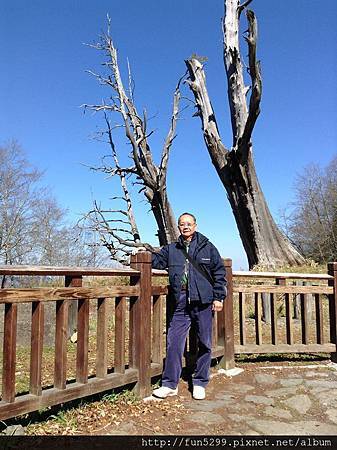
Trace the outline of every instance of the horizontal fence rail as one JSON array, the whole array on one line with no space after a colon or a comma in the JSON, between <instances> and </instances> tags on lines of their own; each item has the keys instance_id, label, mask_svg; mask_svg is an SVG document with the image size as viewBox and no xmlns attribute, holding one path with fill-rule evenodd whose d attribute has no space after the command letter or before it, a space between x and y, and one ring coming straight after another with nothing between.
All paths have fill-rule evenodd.
<instances>
[{"instance_id":1,"label":"horizontal fence rail","mask_svg":"<svg viewBox=\"0 0 337 450\"><path fill-rule=\"evenodd\" d=\"M151 254L143 251L132 257L129 269L10 266L0 266L0 275L20 277L29 276L36 280L41 276L63 277L62 286L23 288L16 287L0 289L0 304L3 304L2 395L0 403L0 421L5 419L133 383L140 397L151 393L151 377L162 374L166 344L166 331L173 303L168 301L167 271L151 270ZM223 311L215 315L213 323L212 356L218 358L222 367L229 369L234 367L234 355L242 353L273 353L330 352L334 359L336 355L336 321L337 263L328 264L328 274L305 274L258 272L232 272L231 259L225 259L228 292ZM30 344L24 348L29 378L23 390L18 383L22 369L18 367L18 354L23 351L16 340L23 328L30 328ZM46 380L46 355L47 349L46 332L49 325L46 318L53 311L54 342L48 354L47 364L54 378ZM197 347L195 330L191 329L184 364L195 354ZM21 308L29 308L24 326L19 319ZM104 277L104 283L98 283L98 277ZM76 324L76 334L73 328L70 324Z\"/></svg>"},{"instance_id":2,"label":"horizontal fence rail","mask_svg":"<svg viewBox=\"0 0 337 450\"><path fill-rule=\"evenodd\" d=\"M167 286L153 286L153 293L151 283L151 255L146 253L134 256L131 269L64 268L19 266L0 267L0 274L8 276L64 276L64 287L14 288L5 288L0 290L0 304L4 304L3 339L2 397L0 403L0 420L97 393L131 383L136 383L136 389L141 396L149 393L151 377L162 372L163 346L154 346L150 340L158 338L160 331L157 324L158 317L163 315L163 295L167 295ZM28 393L16 392L17 358L18 309L26 304L31 305L31 329L31 339L30 352L26 355L30 360ZM45 316L45 308L49 304L55 307L55 325L54 358L48 363L53 367L54 378L51 387L43 388L43 359ZM75 378L69 379L67 366L69 356L67 346L69 341L68 328L70 316L73 312L75 305L75 314L77 334L76 339ZM116 285L100 287L82 287L82 281L85 276L107 276L112 282L115 277L128 277L127 285ZM92 324L92 308L96 319L95 331L96 351L94 374L89 376L89 328ZM113 321L113 363L109 365L109 344L108 325L112 308L114 313ZM150 326L152 322L157 325L152 338ZM150 316L153 301L153 320ZM151 351L155 354L151 362Z\"/></svg>"},{"instance_id":3,"label":"horizontal fence rail","mask_svg":"<svg viewBox=\"0 0 337 450\"><path fill-rule=\"evenodd\" d=\"M235 348L235 353L304 353L329 352L335 359L336 351L336 262L328 265L328 274L310 274L288 273L234 272L235 282L233 287L236 316L234 333L237 337Z\"/></svg>"}]
</instances>

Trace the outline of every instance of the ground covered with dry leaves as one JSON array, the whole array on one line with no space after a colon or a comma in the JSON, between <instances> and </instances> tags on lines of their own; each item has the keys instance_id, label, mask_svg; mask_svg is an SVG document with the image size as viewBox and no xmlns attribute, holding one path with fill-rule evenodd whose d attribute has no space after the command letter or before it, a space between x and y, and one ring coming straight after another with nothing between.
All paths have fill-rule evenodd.
<instances>
[{"instance_id":1,"label":"ground covered with dry leaves","mask_svg":"<svg viewBox=\"0 0 337 450\"><path fill-rule=\"evenodd\" d=\"M126 391L120 394L113 394L104 396L102 400L84 404L79 407L70 409L64 411L60 410L57 414L50 416L47 420L40 422L32 423L26 427L26 434L31 435L71 435L94 434L105 434L106 428L118 430L123 424L131 420L136 422L140 430L140 434L156 433L162 430L163 424L167 433L173 432L180 428L180 422L185 413L185 409L178 399L171 399L167 402L158 401L146 403L139 399L130 391Z\"/></svg>"},{"instance_id":2,"label":"ground covered with dry leaves","mask_svg":"<svg viewBox=\"0 0 337 450\"><path fill-rule=\"evenodd\" d=\"M181 381L179 388L179 396L169 398L164 401L153 401L145 402L137 397L132 391L113 392L93 401L88 399L75 407L70 407L66 404L53 411L49 410L43 412L43 419L32 421L24 428L27 435L81 435L130 434L180 434L189 433L186 429L191 411L185 406L192 400L186 381ZM287 355L283 357L275 358L252 355L236 362L236 366L244 368L244 372L237 378L243 384L251 382L251 378L258 372L259 366L280 365L284 367L290 365L295 372L297 365L310 364L319 364L327 361L328 355L323 354L319 355L300 355ZM225 389L231 389L236 380L216 376L217 370L214 366L212 370L213 375L211 380L209 397L213 397L215 392L220 392ZM264 395L262 390L258 395ZM128 424L132 427L128 431ZM19 419L16 423L20 423Z\"/></svg>"}]
</instances>

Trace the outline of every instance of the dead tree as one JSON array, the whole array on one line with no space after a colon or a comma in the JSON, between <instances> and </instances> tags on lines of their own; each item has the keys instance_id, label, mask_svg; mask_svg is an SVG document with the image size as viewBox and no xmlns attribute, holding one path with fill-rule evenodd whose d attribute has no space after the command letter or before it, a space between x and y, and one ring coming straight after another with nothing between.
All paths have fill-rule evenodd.
<instances>
[{"instance_id":1,"label":"dead tree","mask_svg":"<svg viewBox=\"0 0 337 450\"><path fill-rule=\"evenodd\" d=\"M149 203L158 227L158 239L161 246L176 240L179 235L174 215L168 198L166 186L168 161L170 149L175 136L179 110L180 92L180 79L175 89L171 122L169 129L162 151L160 164L156 165L153 159L148 137L153 133L147 131L147 118L145 110L142 118L138 113L133 98L130 70L129 71L129 91L127 96L122 80L119 69L117 57L117 51L114 45L108 27L108 32L102 35L99 43L89 46L104 52L107 58L104 64L107 70L107 75L96 74L90 71L97 79L99 83L109 87L113 92L109 102L98 105L82 105L88 110L118 113L122 119L122 125L131 148L131 157L134 163L132 167L122 167L118 165L111 173L126 176L130 174L136 178L135 183L141 185L140 192L142 192ZM111 127L110 129L110 138L112 139Z\"/></svg>"},{"instance_id":2,"label":"dead tree","mask_svg":"<svg viewBox=\"0 0 337 450\"><path fill-rule=\"evenodd\" d=\"M225 17L223 21L224 51L224 61L228 84L228 99L230 107L233 141L231 148L227 148L222 142L218 129L215 115L207 92L206 81L203 65L197 59L191 58L185 62L189 72L188 84L194 95L197 108L197 114L201 119L204 138L211 160L226 191L248 259L249 266L260 265L267 267L274 267L280 265L295 265L303 263L303 258L279 229L272 217L260 185L255 169L253 157L252 134L255 123L259 115L262 86L260 64L256 57L257 31L257 22L254 12L246 9L251 0L241 3L237 0L225 0ZM248 71L250 79L250 86L246 86L244 81L243 66L239 45L239 25L240 15L245 10L248 26L245 37L248 47Z\"/></svg>"},{"instance_id":3,"label":"dead tree","mask_svg":"<svg viewBox=\"0 0 337 450\"><path fill-rule=\"evenodd\" d=\"M152 251L153 247L146 243L142 242L132 205L131 197L129 191L126 176L120 165L115 145L112 136L112 129L106 113L104 113L107 129L104 133L108 135L108 142L111 149L111 153L114 163L114 167L110 167L105 164L101 167L91 169L102 171L112 176L119 175L122 192L122 197L114 197L110 200L121 200L125 205L125 209L102 209L101 205L94 201L92 210L88 212L82 220L82 228L88 228L97 232L102 246L108 250L112 258L122 264L128 264L132 250L138 247L144 247Z\"/></svg>"}]
</instances>

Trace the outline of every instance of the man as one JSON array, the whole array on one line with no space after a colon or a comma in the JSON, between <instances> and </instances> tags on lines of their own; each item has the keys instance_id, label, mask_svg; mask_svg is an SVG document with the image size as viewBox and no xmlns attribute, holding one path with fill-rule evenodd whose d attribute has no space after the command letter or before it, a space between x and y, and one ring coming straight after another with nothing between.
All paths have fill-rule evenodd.
<instances>
[{"instance_id":1,"label":"man","mask_svg":"<svg viewBox=\"0 0 337 450\"><path fill-rule=\"evenodd\" d=\"M193 214L185 212L178 218L178 227L181 234L177 242L164 246L158 253L153 254L152 267L158 269L168 269L170 286L172 293L171 301L175 302L173 315L168 329L166 362L162 378L162 386L153 391L153 395L160 398L177 395L178 391L178 384L182 369L182 359L186 338L193 320L196 325L199 346L195 372L193 376L193 398L202 401L205 397L205 388L209 380L209 372L211 361L212 327L212 320L213 312L221 311L226 294L225 268L218 251L215 247L207 238L197 231L196 219Z\"/></svg>"}]
</instances>

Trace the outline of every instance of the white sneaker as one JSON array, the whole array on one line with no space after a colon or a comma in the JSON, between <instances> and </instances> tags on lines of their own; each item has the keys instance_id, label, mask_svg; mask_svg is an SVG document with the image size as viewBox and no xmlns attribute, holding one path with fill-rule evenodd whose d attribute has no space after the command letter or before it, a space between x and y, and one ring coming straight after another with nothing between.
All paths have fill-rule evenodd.
<instances>
[{"instance_id":1,"label":"white sneaker","mask_svg":"<svg viewBox=\"0 0 337 450\"><path fill-rule=\"evenodd\" d=\"M155 389L152 394L156 397L163 399L167 398L169 396L174 396L178 394L178 388L173 389L165 386L162 386L162 387Z\"/></svg>"},{"instance_id":2,"label":"white sneaker","mask_svg":"<svg viewBox=\"0 0 337 450\"><path fill-rule=\"evenodd\" d=\"M206 396L206 392L204 387L196 385L194 386L193 387L193 398L197 400L204 400Z\"/></svg>"}]
</instances>

